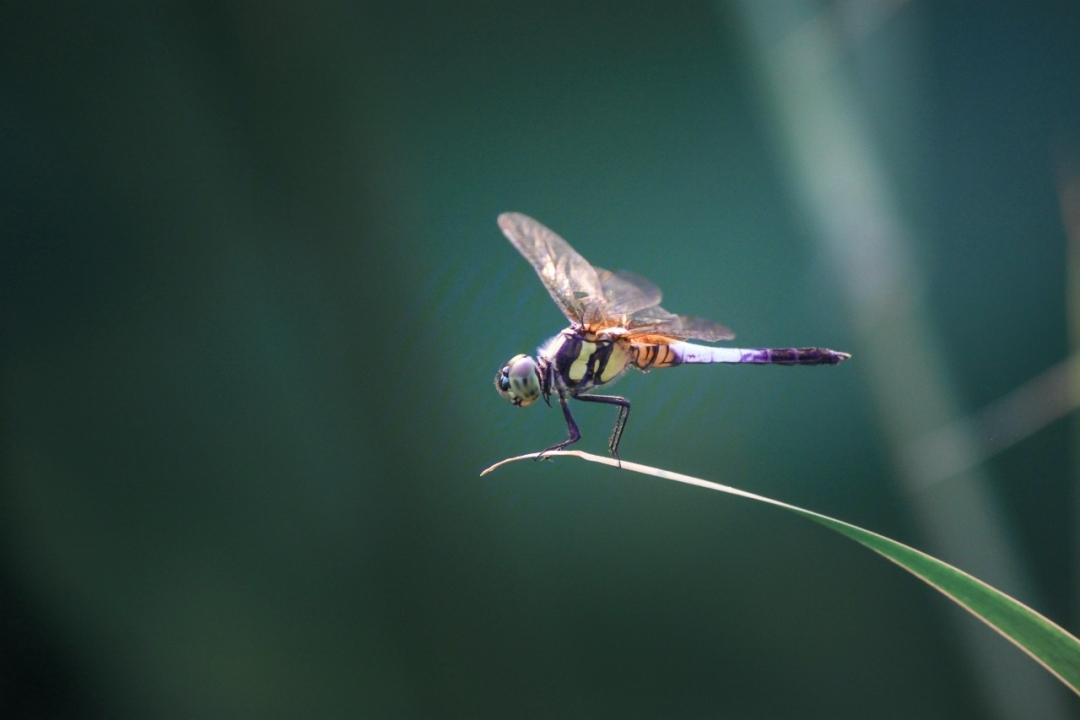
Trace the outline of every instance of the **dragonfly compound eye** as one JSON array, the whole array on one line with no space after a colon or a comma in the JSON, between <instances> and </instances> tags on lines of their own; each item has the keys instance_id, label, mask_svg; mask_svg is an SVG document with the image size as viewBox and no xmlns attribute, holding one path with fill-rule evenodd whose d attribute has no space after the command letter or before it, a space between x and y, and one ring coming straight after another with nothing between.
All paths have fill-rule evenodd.
<instances>
[{"instance_id":1,"label":"dragonfly compound eye","mask_svg":"<svg viewBox=\"0 0 1080 720\"><path fill-rule=\"evenodd\" d=\"M541 389L539 374L535 360L525 355L518 355L513 358L500 370L495 379L495 385L498 392L505 398L517 406L524 407L534 402L540 397Z\"/></svg>"}]
</instances>

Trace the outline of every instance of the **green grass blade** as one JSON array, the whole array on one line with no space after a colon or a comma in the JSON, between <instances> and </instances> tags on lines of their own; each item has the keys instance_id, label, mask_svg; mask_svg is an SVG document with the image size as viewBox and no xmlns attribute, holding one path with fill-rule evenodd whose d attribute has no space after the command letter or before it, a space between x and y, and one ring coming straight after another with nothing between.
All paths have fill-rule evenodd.
<instances>
[{"instance_id":1,"label":"green grass blade","mask_svg":"<svg viewBox=\"0 0 1080 720\"><path fill-rule=\"evenodd\" d=\"M812 520L854 540L889 559L927 583L979 618L1031 656L1075 692L1080 695L1080 641L1065 630L1035 611L978 579L927 554L878 534L830 517L762 496L689 476L624 461L620 468L660 478L714 490L780 507ZM619 466L615 460L578 451L547 453L544 458L571 456L598 463ZM505 460L490 467L481 474L486 474L507 463L537 457L535 453Z\"/></svg>"}]
</instances>

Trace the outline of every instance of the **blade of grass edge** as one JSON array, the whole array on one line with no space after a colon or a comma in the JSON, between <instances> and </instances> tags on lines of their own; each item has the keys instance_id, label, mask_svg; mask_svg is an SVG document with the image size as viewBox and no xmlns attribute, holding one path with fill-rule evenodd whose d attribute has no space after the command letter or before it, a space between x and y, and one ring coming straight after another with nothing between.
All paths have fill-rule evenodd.
<instances>
[{"instance_id":1,"label":"blade of grass edge","mask_svg":"<svg viewBox=\"0 0 1080 720\"><path fill-rule=\"evenodd\" d=\"M621 461L622 469L721 492L761 502L788 510L827 527L875 551L927 583L987 624L1032 657L1080 696L1080 640L1037 612L980 580L927 554L881 535L824 515L765 497L720 484L640 464ZM620 468L616 460L579 451L564 451L545 454L545 459L568 456ZM485 475L508 463L538 457L538 452L504 460L491 466L480 474Z\"/></svg>"}]
</instances>

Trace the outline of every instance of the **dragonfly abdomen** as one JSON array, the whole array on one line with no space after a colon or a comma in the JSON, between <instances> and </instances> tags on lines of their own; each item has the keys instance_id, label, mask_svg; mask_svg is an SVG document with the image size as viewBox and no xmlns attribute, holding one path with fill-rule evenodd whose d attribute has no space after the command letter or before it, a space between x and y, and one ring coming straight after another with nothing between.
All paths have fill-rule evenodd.
<instances>
[{"instance_id":1,"label":"dragonfly abdomen","mask_svg":"<svg viewBox=\"0 0 1080 720\"><path fill-rule=\"evenodd\" d=\"M836 364L850 357L847 353L843 353L824 348L776 348L754 349L712 347L681 342L677 342L664 346L639 346L637 365L642 369L648 369L654 367L666 367L687 363L699 364L718 363L740 363L763 364L806 365Z\"/></svg>"},{"instance_id":2,"label":"dragonfly abdomen","mask_svg":"<svg viewBox=\"0 0 1080 720\"><path fill-rule=\"evenodd\" d=\"M653 368L660 368L673 366L685 362L695 362L683 359L683 355L675 349L675 345L688 345L684 343L675 343L670 345L646 344L635 344L631 346L632 360L633 364L642 371L647 371ZM698 360L697 362L717 362L714 360ZM704 348L710 350L714 348Z\"/></svg>"},{"instance_id":3,"label":"dragonfly abdomen","mask_svg":"<svg viewBox=\"0 0 1080 720\"><path fill-rule=\"evenodd\" d=\"M743 350L744 356L740 362L767 364L802 365L834 365L851 357L848 353L839 352L824 348L808 347L810 348L790 348Z\"/></svg>"}]
</instances>

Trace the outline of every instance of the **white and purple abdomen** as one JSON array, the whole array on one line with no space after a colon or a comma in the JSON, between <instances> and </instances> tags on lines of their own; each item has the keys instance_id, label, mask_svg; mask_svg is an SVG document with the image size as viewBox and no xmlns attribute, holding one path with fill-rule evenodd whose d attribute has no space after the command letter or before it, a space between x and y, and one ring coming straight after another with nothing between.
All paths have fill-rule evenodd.
<instances>
[{"instance_id":1,"label":"white and purple abdomen","mask_svg":"<svg viewBox=\"0 0 1080 720\"><path fill-rule=\"evenodd\" d=\"M651 361L641 367L664 367L687 363L742 363L765 364L805 365L836 364L850 357L847 353L838 352L823 348L782 348L748 349L713 347L682 342L676 342L666 346L657 347L655 351L649 353L643 347L641 353L643 360L648 359L647 355L652 355Z\"/></svg>"}]
</instances>

